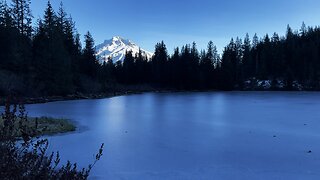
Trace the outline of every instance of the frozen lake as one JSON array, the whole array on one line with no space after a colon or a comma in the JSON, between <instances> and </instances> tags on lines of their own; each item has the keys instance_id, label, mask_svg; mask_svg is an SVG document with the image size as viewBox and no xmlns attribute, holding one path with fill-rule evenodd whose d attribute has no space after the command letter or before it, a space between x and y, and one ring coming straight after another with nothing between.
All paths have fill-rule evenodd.
<instances>
[{"instance_id":1,"label":"frozen lake","mask_svg":"<svg viewBox=\"0 0 320 180\"><path fill-rule=\"evenodd\" d=\"M30 116L45 116L69 118L76 122L79 127L79 132L52 137L49 137L50 143L50 150L59 150L63 160L68 159L83 166L92 162L95 154L102 143L105 143L104 155L94 168L91 174L91 179L173 179L194 180L209 179L246 180L250 179L267 180L320 179L320 93L292 92L215 92L211 93L151 93L118 97L98 100L81 100L32 105L26 106Z\"/></svg>"}]
</instances>

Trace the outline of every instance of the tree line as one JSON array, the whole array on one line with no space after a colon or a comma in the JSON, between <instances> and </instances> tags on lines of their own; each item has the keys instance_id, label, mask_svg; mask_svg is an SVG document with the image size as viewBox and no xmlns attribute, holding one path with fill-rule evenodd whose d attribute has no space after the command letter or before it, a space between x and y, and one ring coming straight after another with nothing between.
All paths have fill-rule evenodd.
<instances>
[{"instance_id":1,"label":"tree line","mask_svg":"<svg viewBox=\"0 0 320 180\"><path fill-rule=\"evenodd\" d=\"M288 25L286 36L280 36L275 32L271 37L267 34L261 39L255 34L251 39L248 34L243 39L238 37L231 40L222 53L218 53L217 48L212 41L209 42L206 50L198 50L196 43L188 44L180 48L175 48L173 54L169 54L164 42L156 43L153 59L146 59L141 52L134 54L128 51L123 62L114 62L110 59L103 63L99 63L95 54L94 40L89 32L84 36L85 42L82 48L79 34L71 17L65 12L62 3L56 12L48 1L43 17L37 20L37 26L32 25L33 17L30 8L30 0L13 0L9 6L5 1L1 1L0 8L0 97L12 92L23 95L36 96L66 95L77 93L94 93L114 91L119 87L125 88L134 85L145 85L157 88L184 90L253 90L261 88L264 83L268 89L281 90L295 90L299 89L310 90L318 90L320 86L320 27L308 27L303 23L300 30L294 32Z\"/></svg>"},{"instance_id":2,"label":"tree line","mask_svg":"<svg viewBox=\"0 0 320 180\"><path fill-rule=\"evenodd\" d=\"M98 74L99 74L101 67L95 56L94 40L89 32L85 35L85 46L82 48L80 36L75 27L75 24L72 19L65 11L61 2L60 8L55 12L49 0L42 19L38 19L36 28L32 26L32 16L30 8L30 0L12 0L11 6L7 4L5 0L0 3L0 47L1 51L0 56L0 95L5 95L12 92L19 94L32 96L45 95L64 95L76 92L94 92L100 90Z\"/></svg>"},{"instance_id":3,"label":"tree line","mask_svg":"<svg viewBox=\"0 0 320 180\"><path fill-rule=\"evenodd\" d=\"M119 82L132 84L141 83L153 84L161 87L172 88L182 90L213 90L211 89L223 90L320 90L320 27L308 27L302 22L301 30L293 31L288 24L286 36L279 36L276 32L270 37L267 33L263 38L259 38L256 33L251 39L248 34L242 39L238 37L231 39L229 44L224 49L222 55L218 55L217 48L212 41L209 42L206 50L198 50L195 43L187 44L180 49L176 47L172 55L169 56L164 42L158 43L155 47L155 52L153 58L149 61L141 61L140 53L134 56L131 52L127 52L123 65L119 64L115 66L116 71L123 71L116 76Z\"/></svg>"}]
</instances>

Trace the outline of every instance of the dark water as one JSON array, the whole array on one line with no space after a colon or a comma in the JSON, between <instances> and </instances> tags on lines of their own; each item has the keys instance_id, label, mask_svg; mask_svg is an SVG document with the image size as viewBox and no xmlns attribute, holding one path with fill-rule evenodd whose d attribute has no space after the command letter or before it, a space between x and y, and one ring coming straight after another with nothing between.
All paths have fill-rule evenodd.
<instances>
[{"instance_id":1,"label":"dark water","mask_svg":"<svg viewBox=\"0 0 320 180\"><path fill-rule=\"evenodd\" d=\"M196 93L148 94L125 96L99 100L86 100L59 102L26 106L30 116L47 116L69 118L76 122L80 130L74 133L50 137L50 150L59 150L64 162L67 158L83 167L91 162L101 143L105 143L105 152L102 160L98 162L93 171L91 178L106 179L233 179L320 179L320 93L258 92L229 92L225 93L216 92L212 93ZM313 153L306 153L311 149Z\"/></svg>"}]
</instances>

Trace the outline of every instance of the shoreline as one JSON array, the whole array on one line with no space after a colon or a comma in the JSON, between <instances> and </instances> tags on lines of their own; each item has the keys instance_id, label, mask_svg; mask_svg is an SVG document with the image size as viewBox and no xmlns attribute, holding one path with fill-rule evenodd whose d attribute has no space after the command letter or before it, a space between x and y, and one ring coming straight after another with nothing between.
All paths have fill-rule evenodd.
<instances>
[{"instance_id":1,"label":"shoreline","mask_svg":"<svg viewBox=\"0 0 320 180\"><path fill-rule=\"evenodd\" d=\"M217 90L184 90L164 89L157 89L159 90L153 89L148 89L144 90L132 90L120 91L101 93L93 94L95 93L87 94L79 93L63 96L53 96L33 97L19 97L16 99L26 105L27 104L42 104L51 102L64 101L77 100L96 99L100 99L111 98L120 96L131 95L147 93L169 93L190 92L217 92ZM0 97L0 106L1 106L5 105L6 99L5 97Z\"/></svg>"},{"instance_id":2,"label":"shoreline","mask_svg":"<svg viewBox=\"0 0 320 180\"><path fill-rule=\"evenodd\" d=\"M139 94L147 92L153 92L151 91L141 91L137 92L131 91L126 91L124 92L105 93L93 94L75 94L63 96L54 96L34 97L21 97L17 98L19 102L21 102L24 104L41 104L45 103L61 101L78 100L93 99L97 99L110 98L124 95ZM2 106L5 104L6 100L6 98L5 97L1 97L0 100L0 106Z\"/></svg>"},{"instance_id":3,"label":"shoreline","mask_svg":"<svg viewBox=\"0 0 320 180\"><path fill-rule=\"evenodd\" d=\"M285 92L287 91L285 90L232 90L228 91L208 90L186 90L162 89L158 90L152 89L153 90L150 89L146 90L134 90L120 91L101 93L93 94L95 93L87 94L79 93L63 96L54 96L32 97L21 97L17 98L18 100L24 104L42 104L51 102L64 101L77 100L96 99L100 99L111 98L120 96L131 95L147 93L171 93L192 92ZM305 90L307 91L301 90L290 90L286 92L319 92L320 92L320 91L311 91ZM0 97L0 106L1 106L5 105L6 99L5 97Z\"/></svg>"}]
</instances>

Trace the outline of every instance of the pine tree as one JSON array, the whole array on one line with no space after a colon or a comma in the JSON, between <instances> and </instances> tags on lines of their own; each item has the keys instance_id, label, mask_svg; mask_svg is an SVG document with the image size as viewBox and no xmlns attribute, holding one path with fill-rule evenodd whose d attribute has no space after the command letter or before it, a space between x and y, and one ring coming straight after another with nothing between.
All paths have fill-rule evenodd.
<instances>
[{"instance_id":1,"label":"pine tree","mask_svg":"<svg viewBox=\"0 0 320 180\"><path fill-rule=\"evenodd\" d=\"M0 50L1 48L0 55L0 69L4 69L8 70L10 65L10 58L12 49L13 39L12 35L15 35L14 30L12 22L11 12L6 2L0 2L0 40L1 38L0 45Z\"/></svg>"},{"instance_id":2,"label":"pine tree","mask_svg":"<svg viewBox=\"0 0 320 180\"><path fill-rule=\"evenodd\" d=\"M307 28L304 22L303 22L301 26L300 33L300 35L304 37L305 36L307 32Z\"/></svg>"},{"instance_id":3,"label":"pine tree","mask_svg":"<svg viewBox=\"0 0 320 180\"><path fill-rule=\"evenodd\" d=\"M104 61L100 69L98 79L99 77L99 81L102 86L102 90L104 91L108 91L113 90L115 83L115 76L114 78L115 71L115 67L111 58L109 58L105 61Z\"/></svg>"},{"instance_id":4,"label":"pine tree","mask_svg":"<svg viewBox=\"0 0 320 180\"><path fill-rule=\"evenodd\" d=\"M259 39L256 33L253 37L252 43L252 47L254 48L258 48L257 47L259 43Z\"/></svg>"},{"instance_id":5,"label":"pine tree","mask_svg":"<svg viewBox=\"0 0 320 180\"><path fill-rule=\"evenodd\" d=\"M5 15L5 6L4 2L0 1L0 26L4 27L2 26L4 26L4 22L5 18L4 19Z\"/></svg>"},{"instance_id":6,"label":"pine tree","mask_svg":"<svg viewBox=\"0 0 320 180\"><path fill-rule=\"evenodd\" d=\"M145 58L142 53L141 49L139 49L139 50L135 57L135 74L134 72L135 78L134 77L135 81L135 82L140 83L138 84L145 83L146 79L145 80L146 75L145 72L146 74L147 64L147 60L145 60Z\"/></svg>"},{"instance_id":7,"label":"pine tree","mask_svg":"<svg viewBox=\"0 0 320 180\"><path fill-rule=\"evenodd\" d=\"M125 55L125 57L123 63L123 76L124 83L130 84L134 84L137 79L136 80L135 69L135 58L133 56L132 51L127 51Z\"/></svg>"},{"instance_id":8,"label":"pine tree","mask_svg":"<svg viewBox=\"0 0 320 180\"><path fill-rule=\"evenodd\" d=\"M32 25L31 27L33 17L31 13L30 4L31 4L31 0L12 0L12 7L14 23L15 25L18 29L20 33L28 37L31 37L32 31Z\"/></svg>"},{"instance_id":9,"label":"pine tree","mask_svg":"<svg viewBox=\"0 0 320 180\"><path fill-rule=\"evenodd\" d=\"M287 28L286 35L287 40L292 40L292 39L294 36L294 34L292 29L289 24L288 26L287 24Z\"/></svg>"},{"instance_id":10,"label":"pine tree","mask_svg":"<svg viewBox=\"0 0 320 180\"><path fill-rule=\"evenodd\" d=\"M260 65L260 71L259 78L262 79L268 79L272 77L273 75L273 70L272 68L274 61L272 57L271 45L271 41L268 34L265 35L263 42L263 47L261 52Z\"/></svg>"},{"instance_id":11,"label":"pine tree","mask_svg":"<svg viewBox=\"0 0 320 180\"><path fill-rule=\"evenodd\" d=\"M253 76L252 72L254 72L254 64L252 60L251 53L251 44L249 34L247 33L244 40L243 48L243 61L242 59L243 67L242 72L245 79L246 79Z\"/></svg>"},{"instance_id":12,"label":"pine tree","mask_svg":"<svg viewBox=\"0 0 320 180\"><path fill-rule=\"evenodd\" d=\"M228 90L233 89L237 82L238 78L237 67L239 62L238 61L238 53L236 43L235 43L233 38L232 38L229 44L225 49L223 53L221 69L223 74L223 79L224 83L222 86L223 89Z\"/></svg>"},{"instance_id":13,"label":"pine tree","mask_svg":"<svg viewBox=\"0 0 320 180\"><path fill-rule=\"evenodd\" d=\"M36 64L35 69L36 76L38 80L37 84L42 86L38 88L44 93L50 95L54 94L63 95L71 93L74 91L73 80L74 75L72 71L72 52L70 52L66 46L65 39L65 35L60 26L57 20L57 16L54 11L51 5L50 1L48 1L46 10L45 11L44 20L39 20L39 26L36 32L34 39L34 60Z\"/></svg>"},{"instance_id":14,"label":"pine tree","mask_svg":"<svg viewBox=\"0 0 320 180\"><path fill-rule=\"evenodd\" d=\"M92 36L90 32L87 32L86 36L85 34L85 46L83 50L83 58L81 68L83 73L88 76L92 78L95 78L97 74L97 71L99 64L96 58L95 54L94 41Z\"/></svg>"},{"instance_id":15,"label":"pine tree","mask_svg":"<svg viewBox=\"0 0 320 180\"><path fill-rule=\"evenodd\" d=\"M199 65L200 61L199 52L197 48L197 46L195 42L193 42L192 45L190 52L190 62L188 64L188 68L187 72L188 72L187 78L189 79L189 89L197 89L199 85L198 81L199 79Z\"/></svg>"},{"instance_id":16,"label":"pine tree","mask_svg":"<svg viewBox=\"0 0 320 180\"><path fill-rule=\"evenodd\" d=\"M163 41L161 43L157 43L155 47L155 51L154 55L152 59L153 73L154 82L158 83L163 85L167 77L165 77L169 74L166 74L166 64L168 60L168 55L166 46Z\"/></svg>"},{"instance_id":17,"label":"pine tree","mask_svg":"<svg viewBox=\"0 0 320 180\"><path fill-rule=\"evenodd\" d=\"M60 2L59 11L58 9L57 18L58 25L62 30L63 31L65 26L67 14L65 11L64 7L62 2Z\"/></svg>"},{"instance_id":18,"label":"pine tree","mask_svg":"<svg viewBox=\"0 0 320 180\"><path fill-rule=\"evenodd\" d=\"M259 68L259 56L258 51L259 39L256 33L253 37L252 44L252 55L254 67L254 76L256 76L257 75L259 71L258 66Z\"/></svg>"},{"instance_id":19,"label":"pine tree","mask_svg":"<svg viewBox=\"0 0 320 180\"><path fill-rule=\"evenodd\" d=\"M54 27L56 24L56 19L57 19L54 11L51 4L50 0L47 3L47 7L45 11L44 18L44 27L46 31L47 35L50 39L52 37L54 29Z\"/></svg>"},{"instance_id":20,"label":"pine tree","mask_svg":"<svg viewBox=\"0 0 320 180\"><path fill-rule=\"evenodd\" d=\"M210 42L209 40L206 53L204 50L201 54L200 69L200 70L201 71L200 78L202 82L200 83L203 89L204 88L209 88L213 87L213 73L215 65L215 61L217 61L217 51L216 47L211 40Z\"/></svg>"},{"instance_id":21,"label":"pine tree","mask_svg":"<svg viewBox=\"0 0 320 180\"><path fill-rule=\"evenodd\" d=\"M13 28L14 24L13 23L13 17L10 15L12 14L11 10L5 0L4 4L2 1L0 8L0 25L1 25L5 28Z\"/></svg>"},{"instance_id":22,"label":"pine tree","mask_svg":"<svg viewBox=\"0 0 320 180\"><path fill-rule=\"evenodd\" d=\"M0 40L1 38L0 46L1 50L0 55L1 62L0 67L6 70L8 75L12 73L11 77L16 77L16 80L10 80L7 78L2 77L2 79L8 79L15 87L6 88L17 92L21 91L22 87L26 86L25 80L28 76L29 64L31 60L31 41L30 37L25 37L27 26L26 21L23 21L23 31L17 27L16 18L17 17L14 11L15 9L9 7L5 1L1 6L0 21ZM23 11L25 18L27 15ZM25 9L23 6L19 8ZM23 19L26 20L26 18Z\"/></svg>"},{"instance_id":23,"label":"pine tree","mask_svg":"<svg viewBox=\"0 0 320 180\"><path fill-rule=\"evenodd\" d=\"M284 62L282 53L282 44L279 35L276 33L274 33L271 40L271 50L273 63L271 69L272 67L273 73L273 79L272 79L274 83L273 82L274 86L277 82L277 76L278 78L282 76L282 70L286 67L282 66L284 65Z\"/></svg>"},{"instance_id":24,"label":"pine tree","mask_svg":"<svg viewBox=\"0 0 320 180\"><path fill-rule=\"evenodd\" d=\"M182 62L180 54L180 51L178 47L174 49L174 52L170 59L169 64L168 70L169 72L168 76L169 86L178 88L179 89L183 88L182 87L182 83L181 80L183 76L182 73Z\"/></svg>"}]
</instances>

